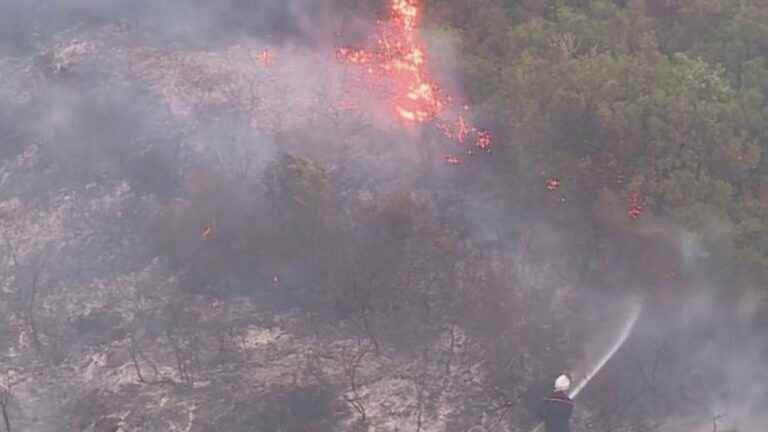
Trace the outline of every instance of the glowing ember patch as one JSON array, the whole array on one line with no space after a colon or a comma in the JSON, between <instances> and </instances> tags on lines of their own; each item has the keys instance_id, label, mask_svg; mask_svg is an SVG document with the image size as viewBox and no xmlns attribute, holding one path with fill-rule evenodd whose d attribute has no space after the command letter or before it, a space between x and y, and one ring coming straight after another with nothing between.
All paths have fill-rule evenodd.
<instances>
[{"instance_id":1,"label":"glowing ember patch","mask_svg":"<svg viewBox=\"0 0 768 432\"><path fill-rule=\"evenodd\" d=\"M273 61L273 57L271 53L267 50L263 50L263 51L259 53L257 57L261 60L265 67L267 67L271 66Z\"/></svg>"},{"instance_id":2,"label":"glowing ember patch","mask_svg":"<svg viewBox=\"0 0 768 432\"><path fill-rule=\"evenodd\" d=\"M370 63L374 60L373 55L364 51L360 50L354 50L346 48L341 48L337 50L337 58L340 60L351 63L360 65Z\"/></svg>"},{"instance_id":3,"label":"glowing ember patch","mask_svg":"<svg viewBox=\"0 0 768 432\"><path fill-rule=\"evenodd\" d=\"M469 132L465 121L463 117L459 117L457 123L456 138L460 143L464 142Z\"/></svg>"},{"instance_id":4,"label":"glowing ember patch","mask_svg":"<svg viewBox=\"0 0 768 432\"><path fill-rule=\"evenodd\" d=\"M202 229L201 233L201 237L205 240L210 240L213 236L213 226L211 225L207 225Z\"/></svg>"},{"instance_id":5,"label":"glowing ember patch","mask_svg":"<svg viewBox=\"0 0 768 432\"><path fill-rule=\"evenodd\" d=\"M561 183L559 178L555 177L550 177L546 182L546 188L550 191L555 191L560 187Z\"/></svg>"},{"instance_id":6,"label":"glowing ember patch","mask_svg":"<svg viewBox=\"0 0 768 432\"><path fill-rule=\"evenodd\" d=\"M459 165L463 164L463 160L460 158L456 156L452 155L449 155L445 157L447 163L451 164L452 165Z\"/></svg>"},{"instance_id":7,"label":"glowing ember patch","mask_svg":"<svg viewBox=\"0 0 768 432\"><path fill-rule=\"evenodd\" d=\"M627 209L627 213L629 217L633 220L637 220L641 216L644 211L644 209L641 204L641 200L638 192L631 192L629 195L629 204Z\"/></svg>"},{"instance_id":8,"label":"glowing ember patch","mask_svg":"<svg viewBox=\"0 0 768 432\"><path fill-rule=\"evenodd\" d=\"M484 131L479 131L477 134L477 139L476 144L481 150L486 151L490 151L491 147L491 136L490 132Z\"/></svg>"}]
</instances>

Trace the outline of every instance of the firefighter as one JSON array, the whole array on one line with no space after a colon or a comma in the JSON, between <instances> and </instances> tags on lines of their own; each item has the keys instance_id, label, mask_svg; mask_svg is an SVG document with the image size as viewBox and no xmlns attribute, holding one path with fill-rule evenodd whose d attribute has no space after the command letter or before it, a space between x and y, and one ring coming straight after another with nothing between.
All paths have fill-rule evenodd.
<instances>
[{"instance_id":1,"label":"firefighter","mask_svg":"<svg viewBox=\"0 0 768 432\"><path fill-rule=\"evenodd\" d=\"M540 407L539 411L539 415L544 422L546 428L546 432L570 432L569 422L573 411L573 403L567 393L570 388L570 378L566 375L561 375L556 379L554 391L545 398Z\"/></svg>"}]
</instances>

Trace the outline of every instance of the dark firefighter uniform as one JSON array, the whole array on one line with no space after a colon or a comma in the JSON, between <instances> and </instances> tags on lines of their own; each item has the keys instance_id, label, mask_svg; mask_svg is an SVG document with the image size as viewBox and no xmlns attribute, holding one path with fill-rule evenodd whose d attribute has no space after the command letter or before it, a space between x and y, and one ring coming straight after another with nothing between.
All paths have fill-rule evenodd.
<instances>
[{"instance_id":1,"label":"dark firefighter uniform","mask_svg":"<svg viewBox=\"0 0 768 432\"><path fill-rule=\"evenodd\" d=\"M564 391L555 391L544 399L539 409L539 415L544 422L546 432L570 432L570 427L569 425L574 405L572 401Z\"/></svg>"}]
</instances>

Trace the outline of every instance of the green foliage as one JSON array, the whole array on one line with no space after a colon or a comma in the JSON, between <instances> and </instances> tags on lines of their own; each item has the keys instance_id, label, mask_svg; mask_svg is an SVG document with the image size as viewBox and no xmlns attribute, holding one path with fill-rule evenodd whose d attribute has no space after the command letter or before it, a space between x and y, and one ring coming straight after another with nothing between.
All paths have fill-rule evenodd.
<instances>
[{"instance_id":1,"label":"green foliage","mask_svg":"<svg viewBox=\"0 0 768 432\"><path fill-rule=\"evenodd\" d=\"M265 176L268 187L274 198L291 202L309 208L316 208L325 200L329 187L329 180L325 171L320 165L307 159L291 155L284 155L271 165Z\"/></svg>"},{"instance_id":2,"label":"green foliage","mask_svg":"<svg viewBox=\"0 0 768 432\"><path fill-rule=\"evenodd\" d=\"M522 190L537 187L529 181L542 182L539 175L520 176L526 172L551 172L569 179L569 195L595 201L598 190L606 187L625 197L631 191L641 192L650 212L673 220L704 239L716 225L733 234L738 253L731 258L733 267L752 262L753 275L761 277L768 260L768 248L761 247L757 234L768 228L764 200L754 195L763 193L768 166L763 155L768 147L768 14L763 1L688 0L670 3L655 2L569 1L545 2L488 2L505 10L506 27L492 21L489 26L473 26L483 15L471 8L473 1L432 1L466 12L462 19L452 19L462 35L463 69L471 99L483 107L485 117L515 137L511 143L500 143L502 155L516 173L510 176ZM516 196L505 191L502 196Z\"/></svg>"}]
</instances>

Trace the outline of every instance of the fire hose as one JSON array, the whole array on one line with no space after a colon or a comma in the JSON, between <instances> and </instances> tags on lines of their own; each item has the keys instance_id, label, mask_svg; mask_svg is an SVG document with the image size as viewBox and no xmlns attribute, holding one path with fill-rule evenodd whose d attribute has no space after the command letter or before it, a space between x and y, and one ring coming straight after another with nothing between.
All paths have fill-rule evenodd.
<instances>
[{"instance_id":1,"label":"fire hose","mask_svg":"<svg viewBox=\"0 0 768 432\"><path fill-rule=\"evenodd\" d=\"M604 354L589 372L569 394L570 399L574 399L601 370L623 345L631 333L635 325L641 314L642 308L639 302L632 304L629 316L623 327L616 341L611 345L609 350ZM530 432L540 432L544 425L542 421Z\"/></svg>"}]
</instances>

